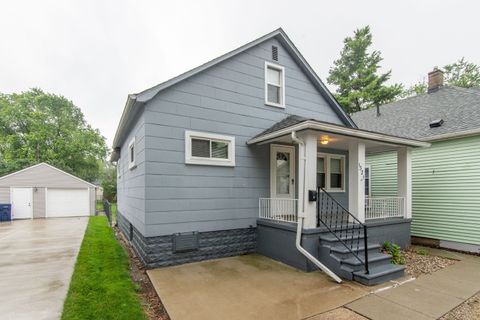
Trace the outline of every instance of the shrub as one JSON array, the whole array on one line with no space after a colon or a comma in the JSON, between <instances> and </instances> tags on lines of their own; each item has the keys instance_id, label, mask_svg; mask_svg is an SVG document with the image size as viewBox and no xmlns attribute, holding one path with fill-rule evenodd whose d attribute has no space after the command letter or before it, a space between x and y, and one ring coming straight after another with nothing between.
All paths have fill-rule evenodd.
<instances>
[{"instance_id":1,"label":"shrub","mask_svg":"<svg viewBox=\"0 0 480 320\"><path fill-rule=\"evenodd\" d=\"M405 264L405 258L402 252L400 247L396 244L386 241L385 243L384 241L382 248L382 252L386 254L390 254L392 257L392 263L395 264L401 264L401 265Z\"/></svg>"}]
</instances>

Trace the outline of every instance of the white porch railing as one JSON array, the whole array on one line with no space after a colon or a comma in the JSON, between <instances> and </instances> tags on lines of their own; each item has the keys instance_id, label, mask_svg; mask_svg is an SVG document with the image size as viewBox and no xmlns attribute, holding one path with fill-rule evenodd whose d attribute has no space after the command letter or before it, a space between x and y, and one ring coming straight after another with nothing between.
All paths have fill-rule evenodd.
<instances>
[{"instance_id":1,"label":"white porch railing","mask_svg":"<svg viewBox=\"0 0 480 320\"><path fill-rule=\"evenodd\" d=\"M297 223L297 199L281 198L259 198L259 218L272 220L284 222L290 222Z\"/></svg>"},{"instance_id":2,"label":"white porch railing","mask_svg":"<svg viewBox=\"0 0 480 320\"><path fill-rule=\"evenodd\" d=\"M365 216L366 220L377 219L384 219L391 218L404 217L405 213L405 197L365 197Z\"/></svg>"}]
</instances>

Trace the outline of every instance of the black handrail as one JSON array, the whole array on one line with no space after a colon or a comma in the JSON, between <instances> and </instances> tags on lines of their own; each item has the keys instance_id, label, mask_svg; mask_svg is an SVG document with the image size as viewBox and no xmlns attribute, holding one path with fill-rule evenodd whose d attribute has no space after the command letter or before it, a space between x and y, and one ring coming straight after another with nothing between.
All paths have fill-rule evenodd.
<instances>
[{"instance_id":1,"label":"black handrail","mask_svg":"<svg viewBox=\"0 0 480 320\"><path fill-rule=\"evenodd\" d=\"M368 261L367 226L360 221L345 208L322 187L318 187L317 192L317 227L320 227L322 223L327 229L331 233L336 237L338 241L344 245L353 255L357 259L364 265L366 274L369 273ZM355 251L359 251L362 233L363 231L364 243L364 259L362 260Z\"/></svg>"}]
</instances>

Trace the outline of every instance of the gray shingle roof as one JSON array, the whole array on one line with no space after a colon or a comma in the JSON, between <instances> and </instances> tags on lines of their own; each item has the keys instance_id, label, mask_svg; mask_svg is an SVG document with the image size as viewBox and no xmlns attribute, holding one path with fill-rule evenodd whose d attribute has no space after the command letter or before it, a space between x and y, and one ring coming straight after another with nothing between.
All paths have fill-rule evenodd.
<instances>
[{"instance_id":1,"label":"gray shingle roof","mask_svg":"<svg viewBox=\"0 0 480 320\"><path fill-rule=\"evenodd\" d=\"M352 118L359 128L403 137L423 140L435 137L439 135L457 133L469 130L480 129L480 88L473 88L467 89L463 88L446 86L441 88L434 92L422 94L392 103L381 106L380 111L381 115L377 117L375 108L355 113ZM443 118L444 122L440 127L430 128L429 123Z\"/></svg>"},{"instance_id":2,"label":"gray shingle roof","mask_svg":"<svg viewBox=\"0 0 480 320\"><path fill-rule=\"evenodd\" d=\"M257 137L265 135L297 124L310 119L299 116L295 115L291 115L276 123L275 124L259 134L252 138L253 139Z\"/></svg>"}]
</instances>

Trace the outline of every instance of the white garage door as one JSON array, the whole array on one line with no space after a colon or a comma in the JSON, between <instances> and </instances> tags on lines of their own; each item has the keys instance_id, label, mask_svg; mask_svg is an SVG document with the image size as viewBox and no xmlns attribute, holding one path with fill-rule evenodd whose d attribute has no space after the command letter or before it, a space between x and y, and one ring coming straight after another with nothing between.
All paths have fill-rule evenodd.
<instances>
[{"instance_id":1,"label":"white garage door","mask_svg":"<svg viewBox=\"0 0 480 320\"><path fill-rule=\"evenodd\" d=\"M88 216L90 211L89 204L89 189L55 189L47 188L46 217L61 217L84 216Z\"/></svg>"}]
</instances>

